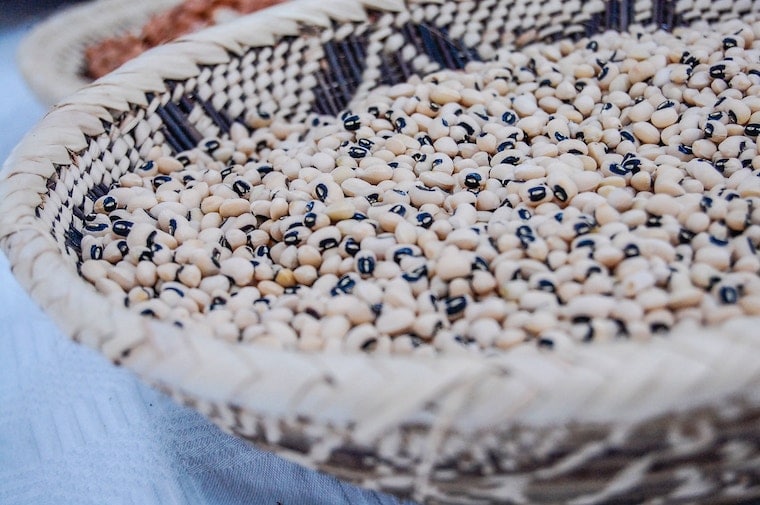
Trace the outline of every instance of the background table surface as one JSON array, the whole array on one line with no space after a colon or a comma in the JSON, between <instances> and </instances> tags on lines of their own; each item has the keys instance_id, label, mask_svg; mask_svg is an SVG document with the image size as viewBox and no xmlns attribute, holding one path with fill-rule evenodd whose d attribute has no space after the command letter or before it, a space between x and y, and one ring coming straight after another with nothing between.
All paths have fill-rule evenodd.
<instances>
[{"instance_id":1,"label":"background table surface","mask_svg":"<svg viewBox=\"0 0 760 505\"><path fill-rule=\"evenodd\" d=\"M68 504L226 504L324 504L329 505L352 504L388 505L402 503L389 496L366 491L291 463L222 432L196 412L176 404L158 392L140 383L130 372L113 366L93 350L71 343L33 303L12 277L7 260L0 252L0 503L5 505ZM45 110L35 99L21 79L15 64L17 45L36 18L25 12L14 19L7 12L0 16L0 160L5 160L20 138L44 115Z\"/></svg>"}]
</instances>

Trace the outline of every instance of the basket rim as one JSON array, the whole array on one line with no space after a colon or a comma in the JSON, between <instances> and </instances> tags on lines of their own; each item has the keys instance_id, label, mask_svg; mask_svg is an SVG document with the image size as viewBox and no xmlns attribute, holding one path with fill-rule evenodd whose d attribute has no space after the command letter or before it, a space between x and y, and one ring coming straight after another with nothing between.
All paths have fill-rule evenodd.
<instances>
[{"instance_id":1,"label":"basket rim","mask_svg":"<svg viewBox=\"0 0 760 505\"><path fill-rule=\"evenodd\" d=\"M52 105L93 81L80 74L84 63L84 50L88 45L141 26L151 15L179 4L182 0L96 0L63 8L39 23L21 40L16 55L17 65L23 77L38 99L45 105Z\"/></svg>"},{"instance_id":2,"label":"basket rim","mask_svg":"<svg viewBox=\"0 0 760 505\"><path fill-rule=\"evenodd\" d=\"M245 47L270 45L279 37L298 34L299 23L323 28L332 22L367 20L367 10L398 10L431 0L294 0L216 27L206 29L149 51L61 102L20 142L6 162L0 182L0 245L8 256L16 277L68 336L99 349L110 359L124 364L148 381L210 403L231 404L270 419L305 417L317 424L350 427L353 440L369 444L397 426L423 423L437 429L468 433L502 429L510 425L553 426L575 423L631 425L653 417L736 400L760 406L760 338L756 335L760 317L738 318L713 328L680 325L667 337L646 343L624 342L578 346L547 353L529 345L491 357L441 355L431 358L350 354L307 354L218 341L201 327L188 326L182 331L166 323L148 320L108 301L68 265L33 211L46 191L45 182L59 164L72 164L72 154L86 148L85 136L103 133L103 123L132 105L147 106L145 92L165 92L164 79L186 79L198 74L202 65L222 64Z\"/></svg>"}]
</instances>

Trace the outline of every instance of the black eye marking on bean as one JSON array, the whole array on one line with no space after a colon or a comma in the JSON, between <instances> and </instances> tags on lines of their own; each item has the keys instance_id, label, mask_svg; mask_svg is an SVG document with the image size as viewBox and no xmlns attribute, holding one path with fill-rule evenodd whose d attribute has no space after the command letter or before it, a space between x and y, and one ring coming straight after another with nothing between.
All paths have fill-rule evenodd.
<instances>
[{"instance_id":1,"label":"black eye marking on bean","mask_svg":"<svg viewBox=\"0 0 760 505\"><path fill-rule=\"evenodd\" d=\"M401 247L394 252L392 257L394 262L399 263L404 256L413 256L414 254L413 250L409 247Z\"/></svg>"},{"instance_id":2,"label":"black eye marking on bean","mask_svg":"<svg viewBox=\"0 0 760 505\"><path fill-rule=\"evenodd\" d=\"M617 163L611 163L608 168L608 169L611 173L616 175L623 176L627 175L629 172L625 167Z\"/></svg>"},{"instance_id":3,"label":"black eye marking on bean","mask_svg":"<svg viewBox=\"0 0 760 505\"><path fill-rule=\"evenodd\" d=\"M624 247L623 252L626 258L636 257L640 255L640 251L638 246L635 244L630 243L632 244L628 244Z\"/></svg>"},{"instance_id":4,"label":"black eye marking on bean","mask_svg":"<svg viewBox=\"0 0 760 505\"><path fill-rule=\"evenodd\" d=\"M284 235L283 240L285 244L290 245L298 245L301 243L301 239L300 234L298 230L291 230Z\"/></svg>"},{"instance_id":5,"label":"black eye marking on bean","mask_svg":"<svg viewBox=\"0 0 760 505\"><path fill-rule=\"evenodd\" d=\"M102 204L103 202L103 207L105 211L110 212L116 210L118 205L116 199L112 196L109 195L104 198Z\"/></svg>"},{"instance_id":6,"label":"black eye marking on bean","mask_svg":"<svg viewBox=\"0 0 760 505\"><path fill-rule=\"evenodd\" d=\"M376 263L374 258L370 257L363 257L358 259L357 264L358 271L362 274L368 275L374 273Z\"/></svg>"},{"instance_id":7,"label":"black eye marking on bean","mask_svg":"<svg viewBox=\"0 0 760 505\"><path fill-rule=\"evenodd\" d=\"M507 111L502 114L501 118L502 122L503 122L508 125L512 125L516 123L517 119L517 117L515 113L511 111Z\"/></svg>"},{"instance_id":8,"label":"black eye marking on bean","mask_svg":"<svg viewBox=\"0 0 760 505\"><path fill-rule=\"evenodd\" d=\"M430 213L426 212L421 212L416 217L417 222L424 228L429 228L433 223L433 217Z\"/></svg>"},{"instance_id":9,"label":"black eye marking on bean","mask_svg":"<svg viewBox=\"0 0 760 505\"><path fill-rule=\"evenodd\" d=\"M152 184L155 190L159 187L164 184L172 181L172 177L165 175L161 175L154 177L152 180Z\"/></svg>"},{"instance_id":10,"label":"black eye marking on bean","mask_svg":"<svg viewBox=\"0 0 760 505\"><path fill-rule=\"evenodd\" d=\"M146 162L138 168L138 171L149 171L153 169L155 165L154 161L150 161Z\"/></svg>"},{"instance_id":11,"label":"black eye marking on bean","mask_svg":"<svg viewBox=\"0 0 760 505\"><path fill-rule=\"evenodd\" d=\"M93 259L98 260L102 259L103 252L103 248L102 247L97 245L93 245L90 249L90 258Z\"/></svg>"},{"instance_id":12,"label":"black eye marking on bean","mask_svg":"<svg viewBox=\"0 0 760 505\"><path fill-rule=\"evenodd\" d=\"M120 236L126 237L132 229L134 223L130 221L123 220L119 220L114 222L112 228L114 233Z\"/></svg>"},{"instance_id":13,"label":"black eye marking on bean","mask_svg":"<svg viewBox=\"0 0 760 505\"><path fill-rule=\"evenodd\" d=\"M596 243L593 239L587 238L579 241L575 244L575 248L581 248L586 247L595 248L596 244Z\"/></svg>"},{"instance_id":14,"label":"black eye marking on bean","mask_svg":"<svg viewBox=\"0 0 760 505\"><path fill-rule=\"evenodd\" d=\"M725 79L725 71L726 67L725 64L717 64L709 67L709 74L712 78L717 79Z\"/></svg>"},{"instance_id":15,"label":"black eye marking on bean","mask_svg":"<svg viewBox=\"0 0 760 505\"><path fill-rule=\"evenodd\" d=\"M554 347L554 341L546 337L540 337L537 341L537 345L541 348L545 348L550 349Z\"/></svg>"},{"instance_id":16,"label":"black eye marking on bean","mask_svg":"<svg viewBox=\"0 0 760 505\"><path fill-rule=\"evenodd\" d=\"M710 234L709 239L710 243L720 247L724 247L728 245L730 241L722 239L721 239Z\"/></svg>"},{"instance_id":17,"label":"black eye marking on bean","mask_svg":"<svg viewBox=\"0 0 760 505\"><path fill-rule=\"evenodd\" d=\"M232 188L238 196L242 197L249 193L251 189L251 187L249 183L243 180L238 180L233 183Z\"/></svg>"},{"instance_id":18,"label":"black eye marking on bean","mask_svg":"<svg viewBox=\"0 0 760 505\"><path fill-rule=\"evenodd\" d=\"M271 259L270 253L270 249L269 247L265 245L261 245L256 248L255 252L255 256L260 257L265 257Z\"/></svg>"},{"instance_id":19,"label":"black eye marking on bean","mask_svg":"<svg viewBox=\"0 0 760 505\"><path fill-rule=\"evenodd\" d=\"M432 138L429 135L425 134L419 134L417 138L418 142L422 145L427 145L432 146L433 144Z\"/></svg>"},{"instance_id":20,"label":"black eye marking on bean","mask_svg":"<svg viewBox=\"0 0 760 505\"><path fill-rule=\"evenodd\" d=\"M752 124L747 124L744 129L744 133L748 136L753 137L757 137L760 133L760 124L756 123L750 123Z\"/></svg>"},{"instance_id":21,"label":"black eye marking on bean","mask_svg":"<svg viewBox=\"0 0 760 505\"><path fill-rule=\"evenodd\" d=\"M469 189L475 189L479 188L482 180L482 176L479 173L473 172L466 174L464 181L465 186Z\"/></svg>"},{"instance_id":22,"label":"black eye marking on bean","mask_svg":"<svg viewBox=\"0 0 760 505\"><path fill-rule=\"evenodd\" d=\"M512 149L515 147L515 143L510 140L506 140L501 143L496 148L497 152L501 152L508 149Z\"/></svg>"},{"instance_id":23,"label":"black eye marking on bean","mask_svg":"<svg viewBox=\"0 0 760 505\"><path fill-rule=\"evenodd\" d=\"M323 183L320 183L316 185L315 189L315 193L318 199L323 202L325 201L328 195L328 190L327 186Z\"/></svg>"},{"instance_id":24,"label":"black eye marking on bean","mask_svg":"<svg viewBox=\"0 0 760 505\"><path fill-rule=\"evenodd\" d=\"M650 325L650 331L654 334L664 334L668 333L670 329L668 325L662 322L652 322Z\"/></svg>"},{"instance_id":25,"label":"black eye marking on bean","mask_svg":"<svg viewBox=\"0 0 760 505\"><path fill-rule=\"evenodd\" d=\"M404 273L402 276L403 279L411 283L416 282L425 277L427 277L428 273L427 266L423 265L418 267L410 272Z\"/></svg>"},{"instance_id":26,"label":"black eye marking on bean","mask_svg":"<svg viewBox=\"0 0 760 505\"><path fill-rule=\"evenodd\" d=\"M589 222L581 221L583 222L576 223L573 228L576 233L576 235L582 235L588 233L592 230L592 226Z\"/></svg>"},{"instance_id":27,"label":"black eye marking on bean","mask_svg":"<svg viewBox=\"0 0 760 505\"><path fill-rule=\"evenodd\" d=\"M360 249L360 244L352 237L348 237L344 243L344 250L352 257L359 253Z\"/></svg>"},{"instance_id":28,"label":"black eye marking on bean","mask_svg":"<svg viewBox=\"0 0 760 505\"><path fill-rule=\"evenodd\" d=\"M541 279L537 284L537 286L539 290L551 293L556 293L556 288L555 284L551 281L547 279Z\"/></svg>"},{"instance_id":29,"label":"black eye marking on bean","mask_svg":"<svg viewBox=\"0 0 760 505\"><path fill-rule=\"evenodd\" d=\"M346 130L350 131L354 131L358 130L361 126L360 119L358 115L349 115L343 118L343 125Z\"/></svg>"},{"instance_id":30,"label":"black eye marking on bean","mask_svg":"<svg viewBox=\"0 0 760 505\"><path fill-rule=\"evenodd\" d=\"M461 121L458 125L458 126L464 128L467 133L467 135L471 135L473 134L475 130L474 129L471 125L464 121Z\"/></svg>"},{"instance_id":31,"label":"black eye marking on bean","mask_svg":"<svg viewBox=\"0 0 760 505\"><path fill-rule=\"evenodd\" d=\"M650 228L654 228L661 227L662 225L662 216L649 216L646 222L646 226Z\"/></svg>"},{"instance_id":32,"label":"black eye marking on bean","mask_svg":"<svg viewBox=\"0 0 760 505\"><path fill-rule=\"evenodd\" d=\"M458 314L464 311L467 305L467 300L464 296L448 297L444 301L446 309L446 313L451 316Z\"/></svg>"},{"instance_id":33,"label":"black eye marking on bean","mask_svg":"<svg viewBox=\"0 0 760 505\"><path fill-rule=\"evenodd\" d=\"M568 199L568 195L566 191L563 187L559 185L555 185L553 188L553 193L556 198L560 201L565 203Z\"/></svg>"},{"instance_id":34,"label":"black eye marking on bean","mask_svg":"<svg viewBox=\"0 0 760 505\"><path fill-rule=\"evenodd\" d=\"M681 228L679 232L678 238L680 244L690 244L692 240L696 235L693 231L683 228Z\"/></svg>"},{"instance_id":35,"label":"black eye marking on bean","mask_svg":"<svg viewBox=\"0 0 760 505\"><path fill-rule=\"evenodd\" d=\"M536 186L529 189L528 192L529 199L533 202L538 202L545 198L547 194L546 187L544 186Z\"/></svg>"},{"instance_id":36,"label":"black eye marking on bean","mask_svg":"<svg viewBox=\"0 0 760 505\"><path fill-rule=\"evenodd\" d=\"M221 146L220 145L219 141L213 139L208 141L204 144L204 146L205 150L210 153L211 152L219 148Z\"/></svg>"},{"instance_id":37,"label":"black eye marking on bean","mask_svg":"<svg viewBox=\"0 0 760 505\"><path fill-rule=\"evenodd\" d=\"M318 245L320 250L324 251L325 250L337 247L338 246L338 242L335 238L329 237L331 238L326 238L320 241Z\"/></svg>"},{"instance_id":38,"label":"black eye marking on bean","mask_svg":"<svg viewBox=\"0 0 760 505\"><path fill-rule=\"evenodd\" d=\"M636 141L635 136L630 132L626 130L621 130L620 132L621 138L622 138L627 141L634 142Z\"/></svg>"},{"instance_id":39,"label":"black eye marking on bean","mask_svg":"<svg viewBox=\"0 0 760 505\"><path fill-rule=\"evenodd\" d=\"M363 158L367 155L368 151L366 148L359 146L351 146L348 152L351 157L355 159Z\"/></svg>"},{"instance_id":40,"label":"black eye marking on bean","mask_svg":"<svg viewBox=\"0 0 760 505\"><path fill-rule=\"evenodd\" d=\"M233 173L233 166L228 166L220 172L221 178L224 179L228 176Z\"/></svg>"},{"instance_id":41,"label":"black eye marking on bean","mask_svg":"<svg viewBox=\"0 0 760 505\"><path fill-rule=\"evenodd\" d=\"M303 222L304 220L304 226L311 228L315 226L316 224L317 218L317 214L312 212L309 212L304 215Z\"/></svg>"},{"instance_id":42,"label":"black eye marking on bean","mask_svg":"<svg viewBox=\"0 0 760 505\"><path fill-rule=\"evenodd\" d=\"M149 249L145 249L139 254L138 259L140 261L152 261L154 256L154 254L152 250Z\"/></svg>"},{"instance_id":43,"label":"black eye marking on bean","mask_svg":"<svg viewBox=\"0 0 760 505\"><path fill-rule=\"evenodd\" d=\"M473 271L475 270L484 271L489 271L489 267L488 263L484 258L480 256L476 256L471 266Z\"/></svg>"},{"instance_id":44,"label":"black eye marking on bean","mask_svg":"<svg viewBox=\"0 0 760 505\"><path fill-rule=\"evenodd\" d=\"M332 296L336 296L340 294L351 294L357 282L352 277L345 275L340 278L337 284L331 289L330 293Z\"/></svg>"},{"instance_id":45,"label":"black eye marking on bean","mask_svg":"<svg viewBox=\"0 0 760 505\"><path fill-rule=\"evenodd\" d=\"M397 204L390 208L389 211L396 214L401 216L405 216L407 211L405 206L401 204Z\"/></svg>"}]
</instances>

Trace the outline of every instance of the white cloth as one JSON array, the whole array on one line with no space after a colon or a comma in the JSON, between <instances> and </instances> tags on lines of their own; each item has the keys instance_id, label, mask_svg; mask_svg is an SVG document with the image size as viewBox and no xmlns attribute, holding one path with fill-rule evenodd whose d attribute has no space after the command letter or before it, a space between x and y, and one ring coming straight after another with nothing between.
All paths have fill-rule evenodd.
<instances>
[{"instance_id":1,"label":"white cloth","mask_svg":"<svg viewBox=\"0 0 760 505\"><path fill-rule=\"evenodd\" d=\"M115 367L94 351L71 342L55 328L52 322L38 309L12 277L6 257L0 254L0 505L123 504L147 505L184 504L326 504L361 504L384 505L400 503L397 499L357 488L258 450L241 440L223 433L199 414L178 405L160 393L140 383L129 371ZM0 30L0 155L3 161L24 133L45 113L25 86L15 67L16 46L28 27Z\"/></svg>"}]
</instances>

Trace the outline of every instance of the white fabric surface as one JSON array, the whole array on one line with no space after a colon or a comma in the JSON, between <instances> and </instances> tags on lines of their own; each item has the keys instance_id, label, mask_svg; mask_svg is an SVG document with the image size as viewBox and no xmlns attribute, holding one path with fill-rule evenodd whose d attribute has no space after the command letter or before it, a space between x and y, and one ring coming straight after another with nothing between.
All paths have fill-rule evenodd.
<instances>
[{"instance_id":1,"label":"white fabric surface","mask_svg":"<svg viewBox=\"0 0 760 505\"><path fill-rule=\"evenodd\" d=\"M0 254L0 505L71 504L270 504L364 504L381 505L401 503L392 497L365 491L278 458L224 433L195 412L175 404L165 396L139 382L130 372L113 366L94 351L72 343L55 328L50 320L37 308L13 278L6 258ZM29 27L0 29L0 157L3 161L24 133L45 113L25 86L15 67L15 52L19 41Z\"/></svg>"}]
</instances>

